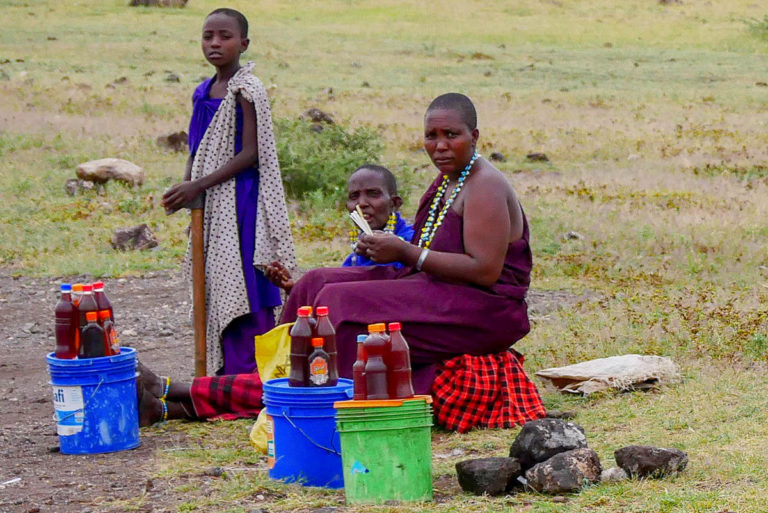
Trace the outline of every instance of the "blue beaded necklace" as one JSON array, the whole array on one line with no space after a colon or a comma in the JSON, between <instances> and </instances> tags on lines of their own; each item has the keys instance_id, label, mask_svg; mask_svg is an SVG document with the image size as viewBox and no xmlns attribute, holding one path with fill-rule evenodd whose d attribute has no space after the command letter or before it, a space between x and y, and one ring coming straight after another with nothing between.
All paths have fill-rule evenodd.
<instances>
[{"instance_id":1,"label":"blue beaded necklace","mask_svg":"<svg viewBox=\"0 0 768 513\"><path fill-rule=\"evenodd\" d=\"M461 190L465 181L469 175L471 169L475 162L480 156L476 151L470 161L461 173L457 183L442 209L437 213L438 206L447 189L449 178L445 174L441 183L437 190L429 211L427 219L425 224L421 231L421 235L418 244L419 247L429 248L432 240L437 230L442 223L448 210Z\"/></svg>"}]
</instances>

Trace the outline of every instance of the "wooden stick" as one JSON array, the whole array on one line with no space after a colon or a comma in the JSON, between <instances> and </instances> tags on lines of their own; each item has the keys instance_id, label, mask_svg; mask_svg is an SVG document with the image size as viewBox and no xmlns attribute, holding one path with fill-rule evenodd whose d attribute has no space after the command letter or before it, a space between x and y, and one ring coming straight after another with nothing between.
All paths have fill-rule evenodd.
<instances>
[{"instance_id":1,"label":"wooden stick","mask_svg":"<svg viewBox=\"0 0 768 513\"><path fill-rule=\"evenodd\" d=\"M195 344L195 377L207 376L206 361L206 315L205 292L205 273L203 225L203 208L199 207L191 209L191 238L192 252L193 320Z\"/></svg>"}]
</instances>

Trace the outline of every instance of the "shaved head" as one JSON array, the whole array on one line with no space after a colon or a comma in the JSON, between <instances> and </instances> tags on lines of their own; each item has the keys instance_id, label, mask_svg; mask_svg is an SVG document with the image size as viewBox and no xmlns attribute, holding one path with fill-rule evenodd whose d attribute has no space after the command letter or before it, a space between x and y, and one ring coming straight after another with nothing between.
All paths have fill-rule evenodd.
<instances>
[{"instance_id":1,"label":"shaved head","mask_svg":"<svg viewBox=\"0 0 768 513\"><path fill-rule=\"evenodd\" d=\"M435 98L430 104L426 112L427 115L432 111L437 109L450 110L459 113L461 118L471 130L477 129L477 115L476 110L471 100L465 95L458 93L446 93Z\"/></svg>"}]
</instances>

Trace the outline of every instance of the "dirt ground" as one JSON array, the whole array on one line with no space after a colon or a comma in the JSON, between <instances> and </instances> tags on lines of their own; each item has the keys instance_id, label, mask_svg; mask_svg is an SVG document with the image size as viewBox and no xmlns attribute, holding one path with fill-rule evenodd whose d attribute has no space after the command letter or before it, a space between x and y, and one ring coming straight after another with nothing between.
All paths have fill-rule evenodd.
<instances>
[{"instance_id":1,"label":"dirt ground","mask_svg":"<svg viewBox=\"0 0 768 513\"><path fill-rule=\"evenodd\" d=\"M142 511L175 511L176 499L151 479L150 464L155 450L172 442L179 434L171 432L157 433L142 431L140 448L109 454L77 456L61 454L53 416L54 412L45 355L54 349L53 311L60 279L13 278L0 269L0 455L0 513L67 512L93 513L112 510L103 503L106 496L113 500L151 494L151 505ZM186 284L176 272L157 272L138 278L105 280L106 291L112 301L121 342L137 349L143 362L158 373L184 379L193 376L193 335L189 319L190 301ZM586 298L565 292L530 291L529 300L532 319L544 319L558 308L571 305ZM67 277L67 281L88 281L88 277Z\"/></svg>"}]
</instances>

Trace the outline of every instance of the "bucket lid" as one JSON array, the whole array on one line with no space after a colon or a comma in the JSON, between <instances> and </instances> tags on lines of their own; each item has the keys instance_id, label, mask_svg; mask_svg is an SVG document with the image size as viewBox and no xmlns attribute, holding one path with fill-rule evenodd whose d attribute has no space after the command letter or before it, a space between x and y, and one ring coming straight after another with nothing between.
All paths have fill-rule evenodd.
<instances>
[{"instance_id":1,"label":"bucket lid","mask_svg":"<svg viewBox=\"0 0 768 513\"><path fill-rule=\"evenodd\" d=\"M339 378L337 385L329 387L291 387L289 384L289 378L278 378L270 380L263 384L263 388L265 399L279 400L293 402L309 403L321 401L325 403L339 401L350 397L353 389L353 383L351 379Z\"/></svg>"}]
</instances>

